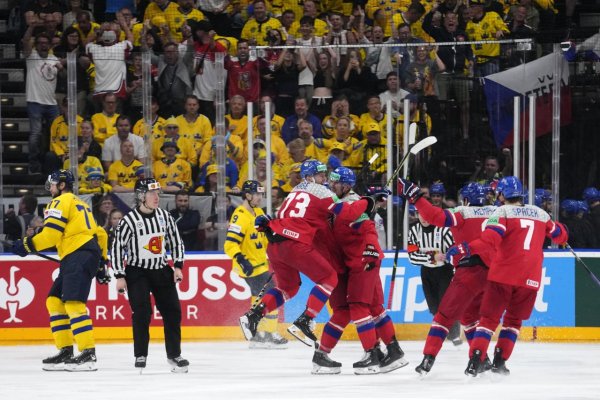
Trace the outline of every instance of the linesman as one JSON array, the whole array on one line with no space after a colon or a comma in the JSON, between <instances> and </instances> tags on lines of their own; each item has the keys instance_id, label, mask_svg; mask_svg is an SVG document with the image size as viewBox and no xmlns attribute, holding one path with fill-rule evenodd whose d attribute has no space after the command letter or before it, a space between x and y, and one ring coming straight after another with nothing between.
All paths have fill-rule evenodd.
<instances>
[{"instance_id":1,"label":"linesman","mask_svg":"<svg viewBox=\"0 0 600 400\"><path fill-rule=\"evenodd\" d=\"M168 362L172 367L171 371L177 373L188 372L189 361L181 357L181 308L175 283L183 281L183 274L184 246L174 221L170 214L159 207L160 184L153 178L137 180L134 188L136 207L124 216L117 227L115 238L110 250L110 255L119 293L127 291L132 313L132 321L134 345L135 367L141 370L146 366L149 342L149 329L152 313L150 293L154 295L155 303L164 321L165 343ZM170 250L174 268L167 263L166 249Z\"/></svg>"},{"instance_id":2,"label":"linesman","mask_svg":"<svg viewBox=\"0 0 600 400\"><path fill-rule=\"evenodd\" d=\"M72 193L74 178L70 171L62 169L53 172L48 178L46 188L51 194L53 198L44 211L44 223L42 229L35 235L15 242L12 251L21 257L55 247L61 260L59 273L50 290L46 302L46 306L50 316L50 325L55 344L59 351L56 355L43 360L43 369L49 371L96 371L96 356L92 322L85 307L93 279L96 275L97 282L105 284L111 279L106 273L107 235L103 228L98 226L94 220L90 206ZM73 353L73 340L77 343L80 354L75 357Z\"/></svg>"},{"instance_id":3,"label":"linesman","mask_svg":"<svg viewBox=\"0 0 600 400\"><path fill-rule=\"evenodd\" d=\"M257 180L246 180L242 186L243 203L234 210L229 223L224 249L225 253L233 259L232 267L235 272L246 281L251 291L253 304L259 295L274 287L274 283L269 272L269 267L266 254L268 242L264 233L256 231L255 220L257 216L265 214L260 207L265 190ZM250 341L250 348L287 348L287 340L279 335L277 328L278 311L277 309L266 315L259 324L257 333Z\"/></svg>"}]
</instances>

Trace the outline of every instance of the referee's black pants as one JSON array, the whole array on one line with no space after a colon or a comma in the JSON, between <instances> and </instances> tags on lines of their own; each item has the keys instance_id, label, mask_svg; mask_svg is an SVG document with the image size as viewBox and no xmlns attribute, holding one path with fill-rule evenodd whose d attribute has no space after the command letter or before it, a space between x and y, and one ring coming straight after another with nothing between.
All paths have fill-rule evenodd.
<instances>
[{"instance_id":1,"label":"referee's black pants","mask_svg":"<svg viewBox=\"0 0 600 400\"><path fill-rule=\"evenodd\" d=\"M443 266L432 268L421 266L421 275L422 287L429 310L432 315L436 315L441 300L451 281L454 274L452 265L448 264L444 264Z\"/></svg>"},{"instance_id":2,"label":"referee's black pants","mask_svg":"<svg viewBox=\"0 0 600 400\"><path fill-rule=\"evenodd\" d=\"M149 343L149 328L153 311L150 299L150 292L154 297L155 303L163 319L166 352L168 358L174 358L180 356L181 352L181 308L174 280L174 273L171 267L166 267L156 270L144 269L136 267L126 267L126 279L129 301L132 311L132 322L134 345L134 357L147 356Z\"/></svg>"}]
</instances>

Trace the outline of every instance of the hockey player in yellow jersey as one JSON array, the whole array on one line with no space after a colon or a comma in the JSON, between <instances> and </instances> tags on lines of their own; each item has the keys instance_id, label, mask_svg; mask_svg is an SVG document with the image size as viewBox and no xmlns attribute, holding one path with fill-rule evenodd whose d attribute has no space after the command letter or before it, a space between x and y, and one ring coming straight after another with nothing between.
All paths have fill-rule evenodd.
<instances>
[{"instance_id":1,"label":"hockey player in yellow jersey","mask_svg":"<svg viewBox=\"0 0 600 400\"><path fill-rule=\"evenodd\" d=\"M106 269L107 247L107 235L103 228L99 227L94 220L90 206L72 193L74 178L69 170L57 170L48 177L46 188L51 194L53 199L45 209L43 228L36 235L14 242L12 251L21 257L55 247L61 260L59 273L52 286L47 297L46 304L50 317L50 325L55 343L59 350L58 354L43 360L43 370L92 371L97 370L92 322L86 310L86 303L94 276L99 283L108 283L110 279ZM73 356L73 340L76 344L81 354Z\"/></svg>"},{"instance_id":2,"label":"hockey player in yellow jersey","mask_svg":"<svg viewBox=\"0 0 600 400\"><path fill-rule=\"evenodd\" d=\"M233 270L245 280L250 288L252 296L252 303L263 293L274 286L269 269L266 253L268 243L265 234L256 230L254 222L258 215L265 215L260 206L264 191L264 187L260 186L259 182L254 180L248 180L243 183L242 188L243 203L234 210L229 223L224 249L225 253L233 259ZM287 348L287 340L277 333L277 322L278 314L276 310L265 316L259 325L257 334L250 342L250 348Z\"/></svg>"}]
</instances>

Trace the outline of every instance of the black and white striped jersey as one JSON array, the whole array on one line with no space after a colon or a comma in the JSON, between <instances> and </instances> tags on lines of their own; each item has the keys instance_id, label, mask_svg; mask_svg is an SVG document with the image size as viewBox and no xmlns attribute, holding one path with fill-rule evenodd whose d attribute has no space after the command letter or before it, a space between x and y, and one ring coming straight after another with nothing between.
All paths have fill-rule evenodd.
<instances>
[{"instance_id":1,"label":"black and white striped jersey","mask_svg":"<svg viewBox=\"0 0 600 400\"><path fill-rule=\"evenodd\" d=\"M118 224L110 251L110 257L115 275L125 275L125 265L147 269L159 269L167 266L167 251L169 251L176 266L182 267L184 256L184 246L172 216L166 211L159 208L150 214L143 214L136 208L126 214Z\"/></svg>"},{"instance_id":2,"label":"black and white striped jersey","mask_svg":"<svg viewBox=\"0 0 600 400\"><path fill-rule=\"evenodd\" d=\"M435 262L432 256L438 253L446 253L449 248L455 243L450 229L446 227L436 227L432 225L425 227L420 223L416 223L410 228L408 238L408 246L407 250L409 259L412 264L433 268L442 266L445 262Z\"/></svg>"}]
</instances>

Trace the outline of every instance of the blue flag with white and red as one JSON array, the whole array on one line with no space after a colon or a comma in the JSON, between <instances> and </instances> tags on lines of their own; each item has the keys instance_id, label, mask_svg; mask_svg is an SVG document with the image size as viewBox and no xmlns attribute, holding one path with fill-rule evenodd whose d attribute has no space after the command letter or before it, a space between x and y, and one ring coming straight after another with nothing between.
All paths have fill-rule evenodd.
<instances>
[{"instance_id":1,"label":"blue flag with white and red","mask_svg":"<svg viewBox=\"0 0 600 400\"><path fill-rule=\"evenodd\" d=\"M552 99L554 86L558 81L561 85L561 115L560 120L561 126L571 124L571 94L568 85L569 71L568 64L561 53L553 53L533 61L496 74L489 75L484 78L484 91L486 98L489 120L495 141L498 147L513 145L514 119L514 96L521 96L521 106L520 135L521 141L527 140L529 119L528 112L529 95L535 95L536 107L536 136L542 136L552 131L553 111ZM555 62L562 62L562 76L560 80L554 76Z\"/></svg>"}]
</instances>

